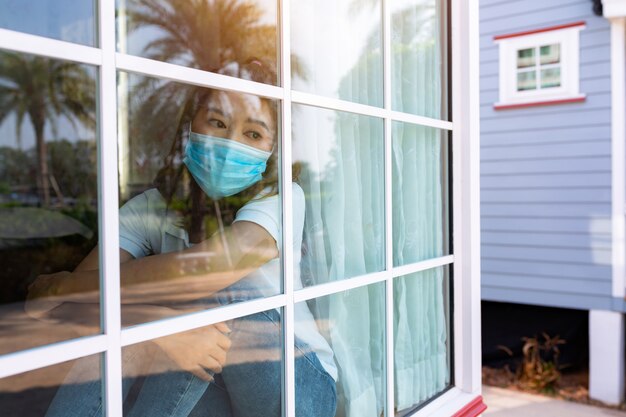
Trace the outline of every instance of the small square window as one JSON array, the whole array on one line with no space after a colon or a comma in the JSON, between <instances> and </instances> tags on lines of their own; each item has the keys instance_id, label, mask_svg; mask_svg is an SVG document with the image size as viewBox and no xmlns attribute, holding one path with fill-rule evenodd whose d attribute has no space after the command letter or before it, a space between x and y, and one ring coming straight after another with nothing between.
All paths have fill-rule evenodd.
<instances>
[{"instance_id":1,"label":"small square window","mask_svg":"<svg viewBox=\"0 0 626 417\"><path fill-rule=\"evenodd\" d=\"M500 64L499 68L500 84L500 100L495 107L507 107L519 104L543 104L547 102L575 99L579 98L584 99L584 95L579 94L579 32L584 27L584 23L576 23L564 27L539 29L535 31L515 34L502 35L495 37L500 49Z\"/></svg>"}]
</instances>

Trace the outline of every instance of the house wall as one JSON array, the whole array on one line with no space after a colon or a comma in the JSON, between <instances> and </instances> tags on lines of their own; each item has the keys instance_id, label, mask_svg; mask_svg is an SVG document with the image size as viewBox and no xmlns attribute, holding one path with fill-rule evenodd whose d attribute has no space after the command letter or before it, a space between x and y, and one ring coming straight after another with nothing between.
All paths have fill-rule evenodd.
<instances>
[{"instance_id":1,"label":"house wall","mask_svg":"<svg viewBox=\"0 0 626 417\"><path fill-rule=\"evenodd\" d=\"M481 173L482 299L487 300L582 309L608 309L624 311L624 300L614 300L611 295L611 165L610 27L607 20L593 14L591 0L481 0L480 12L481 52ZM493 106L498 100L498 49L493 36L576 22L585 21L587 27L580 32L580 92L587 95L586 102L506 110L494 110Z\"/></svg>"}]
</instances>

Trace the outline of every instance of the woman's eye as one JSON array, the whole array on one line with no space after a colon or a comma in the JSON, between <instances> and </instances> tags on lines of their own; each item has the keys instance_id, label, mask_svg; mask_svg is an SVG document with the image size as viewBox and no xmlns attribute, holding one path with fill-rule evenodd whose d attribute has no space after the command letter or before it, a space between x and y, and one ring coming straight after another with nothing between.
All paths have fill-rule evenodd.
<instances>
[{"instance_id":1,"label":"woman's eye","mask_svg":"<svg viewBox=\"0 0 626 417\"><path fill-rule=\"evenodd\" d=\"M221 120L217 119L210 119L209 122L210 125L216 128L220 128L221 129L226 128L226 126Z\"/></svg>"},{"instance_id":2,"label":"woman's eye","mask_svg":"<svg viewBox=\"0 0 626 417\"><path fill-rule=\"evenodd\" d=\"M262 137L263 136L259 133L255 131L250 131L246 133L246 137L247 136L252 139L257 140L261 139Z\"/></svg>"}]
</instances>

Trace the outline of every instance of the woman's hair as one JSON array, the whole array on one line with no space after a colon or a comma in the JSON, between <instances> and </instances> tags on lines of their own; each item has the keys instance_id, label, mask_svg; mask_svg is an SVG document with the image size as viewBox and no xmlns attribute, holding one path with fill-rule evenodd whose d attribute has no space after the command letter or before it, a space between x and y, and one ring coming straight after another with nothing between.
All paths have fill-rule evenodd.
<instances>
[{"instance_id":1,"label":"woman's hair","mask_svg":"<svg viewBox=\"0 0 626 417\"><path fill-rule=\"evenodd\" d=\"M207 196L190 174L183 162L184 151L190 125L197 112L203 108L212 95L219 90L207 88L195 88L189 92L170 151L164 161L164 165L158 172L153 183L167 203L168 209L174 209L183 215L185 228L189 234L190 242L196 243L205 239L207 234L213 232L218 226L215 221L204 221L207 214L216 214L214 205L208 205ZM278 191L278 126L278 112L277 103L271 99L262 98L267 104L275 124L273 152L268 160L266 169L261 180L238 194L220 199L220 211L226 222L232 222L237 210L253 198L261 193L265 196L275 195ZM263 83L274 84L276 79L276 72L256 58L252 59L243 64L232 62L215 71L221 74Z\"/></svg>"}]
</instances>

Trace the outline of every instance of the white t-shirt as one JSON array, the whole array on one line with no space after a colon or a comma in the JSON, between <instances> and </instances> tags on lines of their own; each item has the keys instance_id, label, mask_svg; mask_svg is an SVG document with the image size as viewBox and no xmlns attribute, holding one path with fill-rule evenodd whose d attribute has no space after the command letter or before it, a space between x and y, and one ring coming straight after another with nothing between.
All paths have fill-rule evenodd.
<instances>
[{"instance_id":1,"label":"white t-shirt","mask_svg":"<svg viewBox=\"0 0 626 417\"><path fill-rule=\"evenodd\" d=\"M183 250L190 246L187 231L177 225L178 219L174 213L168 213L165 202L157 189L150 189L128 201L120 210L120 247L136 258L157 254ZM310 347L316 354L323 368L337 381L337 370L333 357L332 350L324 337L319 333L313 316L305 301L295 304L294 313L296 322L295 336ZM248 221L260 225L276 240L278 249L282 248L280 201L277 195L268 197L253 199L238 211L234 221ZM292 187L293 203L293 237L294 289L301 289L300 268L302 237L305 213L305 196L299 185L294 182ZM268 295L280 294L281 290L281 273L280 260L275 258L245 277L255 281L259 288L266 289Z\"/></svg>"}]
</instances>

